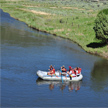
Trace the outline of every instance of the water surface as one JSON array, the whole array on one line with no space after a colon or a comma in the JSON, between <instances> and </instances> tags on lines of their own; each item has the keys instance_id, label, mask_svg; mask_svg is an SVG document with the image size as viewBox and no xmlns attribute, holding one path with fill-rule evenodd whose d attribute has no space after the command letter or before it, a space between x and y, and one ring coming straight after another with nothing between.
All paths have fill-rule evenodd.
<instances>
[{"instance_id":1,"label":"water surface","mask_svg":"<svg viewBox=\"0 0 108 108\"><path fill-rule=\"evenodd\" d=\"M10 17L8 13L4 13L1 9L1 21L0 25L1 31L1 106L4 107L108 107L108 61L100 57L92 55L87 53L76 44L69 40L65 39L41 32L39 32L28 27L25 23L18 21L11 17ZM82 68L82 73L84 77L82 81L76 82L65 82L63 85L62 82L46 81L40 80L36 74L36 70L43 70L47 71L50 64L55 65L55 69L58 70L63 64L68 70L68 66L72 66L74 69L77 65Z\"/></svg>"}]
</instances>

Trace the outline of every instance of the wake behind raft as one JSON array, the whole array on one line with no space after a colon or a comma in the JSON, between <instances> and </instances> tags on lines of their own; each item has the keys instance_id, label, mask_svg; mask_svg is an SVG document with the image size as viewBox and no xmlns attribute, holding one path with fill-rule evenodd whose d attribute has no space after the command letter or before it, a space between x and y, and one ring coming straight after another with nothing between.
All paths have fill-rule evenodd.
<instances>
[{"instance_id":1,"label":"wake behind raft","mask_svg":"<svg viewBox=\"0 0 108 108\"><path fill-rule=\"evenodd\" d=\"M44 80L50 80L55 81L59 81L63 80L64 81L79 81L83 79L83 74L82 76L81 71L79 75L71 76L73 75L71 71L67 71L64 75L63 71L62 73L61 70L55 71L54 74L50 75L48 73L50 72L38 70L37 73L38 77ZM70 73L71 73L71 74L70 75Z\"/></svg>"}]
</instances>

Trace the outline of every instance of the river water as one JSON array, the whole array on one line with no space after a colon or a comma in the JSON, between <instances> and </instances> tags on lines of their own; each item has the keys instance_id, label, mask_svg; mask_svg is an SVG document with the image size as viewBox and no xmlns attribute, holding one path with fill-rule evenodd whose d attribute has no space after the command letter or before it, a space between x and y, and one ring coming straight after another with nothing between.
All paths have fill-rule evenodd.
<instances>
[{"instance_id":1,"label":"river water","mask_svg":"<svg viewBox=\"0 0 108 108\"><path fill-rule=\"evenodd\" d=\"M108 61L100 57L93 55L87 53L76 44L69 40L65 39L41 32L34 30L30 28L24 23L14 19L8 13L4 13L1 9L0 11L1 15L1 21L0 25L1 31L1 106L4 107L108 107ZM77 65L82 68L82 73L84 77L82 81L76 82L64 82L62 85L62 82L46 81L40 80L36 74L36 70L43 70L47 71L50 64L55 65L55 69L58 70L63 64L68 70L68 66L72 66L74 69Z\"/></svg>"}]
</instances>

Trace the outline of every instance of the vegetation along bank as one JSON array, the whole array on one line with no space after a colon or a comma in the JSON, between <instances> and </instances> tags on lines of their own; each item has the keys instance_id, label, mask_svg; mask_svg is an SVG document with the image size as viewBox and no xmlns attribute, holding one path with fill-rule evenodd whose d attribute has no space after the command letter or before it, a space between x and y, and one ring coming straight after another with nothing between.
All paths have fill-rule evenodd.
<instances>
[{"instance_id":1,"label":"vegetation along bank","mask_svg":"<svg viewBox=\"0 0 108 108\"><path fill-rule=\"evenodd\" d=\"M8 12L14 18L24 22L29 26L38 30L47 32L55 35L58 36L69 39L77 43L78 44L86 51L93 54L99 55L107 59L108 59L108 8L108 1L106 0L0 0L0 8L3 9L4 12Z\"/></svg>"}]
</instances>

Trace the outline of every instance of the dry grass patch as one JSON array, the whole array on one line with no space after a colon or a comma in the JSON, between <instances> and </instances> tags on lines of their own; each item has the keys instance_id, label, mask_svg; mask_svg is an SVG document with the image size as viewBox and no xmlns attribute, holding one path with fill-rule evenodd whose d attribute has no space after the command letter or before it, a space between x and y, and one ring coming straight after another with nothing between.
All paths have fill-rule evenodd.
<instances>
[{"instance_id":1,"label":"dry grass patch","mask_svg":"<svg viewBox=\"0 0 108 108\"><path fill-rule=\"evenodd\" d=\"M69 31L71 31L71 29L66 30Z\"/></svg>"},{"instance_id":2,"label":"dry grass patch","mask_svg":"<svg viewBox=\"0 0 108 108\"><path fill-rule=\"evenodd\" d=\"M76 7L61 7L64 9L73 9L82 10L86 10L84 9L80 9Z\"/></svg>"},{"instance_id":3,"label":"dry grass patch","mask_svg":"<svg viewBox=\"0 0 108 108\"><path fill-rule=\"evenodd\" d=\"M64 31L64 28L60 29L55 29L54 32L60 32Z\"/></svg>"},{"instance_id":4,"label":"dry grass patch","mask_svg":"<svg viewBox=\"0 0 108 108\"><path fill-rule=\"evenodd\" d=\"M23 5L21 6L30 7L39 7L41 6L37 6L29 5Z\"/></svg>"},{"instance_id":5,"label":"dry grass patch","mask_svg":"<svg viewBox=\"0 0 108 108\"><path fill-rule=\"evenodd\" d=\"M7 1L24 1L22 0L4 0Z\"/></svg>"},{"instance_id":6,"label":"dry grass patch","mask_svg":"<svg viewBox=\"0 0 108 108\"><path fill-rule=\"evenodd\" d=\"M82 8L81 9L76 7L75 7L61 7L64 9L71 9L82 10L86 10ZM91 10L87 10L90 12L93 12L92 8Z\"/></svg>"},{"instance_id":7,"label":"dry grass patch","mask_svg":"<svg viewBox=\"0 0 108 108\"><path fill-rule=\"evenodd\" d=\"M105 58L107 58L108 60L108 52L103 52L103 53L102 57L104 54Z\"/></svg>"},{"instance_id":8,"label":"dry grass patch","mask_svg":"<svg viewBox=\"0 0 108 108\"><path fill-rule=\"evenodd\" d=\"M93 12L93 10L88 10L89 12Z\"/></svg>"},{"instance_id":9,"label":"dry grass patch","mask_svg":"<svg viewBox=\"0 0 108 108\"><path fill-rule=\"evenodd\" d=\"M52 8L58 8L56 7L49 7Z\"/></svg>"},{"instance_id":10,"label":"dry grass patch","mask_svg":"<svg viewBox=\"0 0 108 108\"><path fill-rule=\"evenodd\" d=\"M75 35L79 36L83 36L85 34L81 33L75 33Z\"/></svg>"},{"instance_id":11,"label":"dry grass patch","mask_svg":"<svg viewBox=\"0 0 108 108\"><path fill-rule=\"evenodd\" d=\"M48 13L40 11L33 10L25 9L20 8L20 10L21 10L34 13L34 14L47 15L56 15L54 14Z\"/></svg>"}]
</instances>

